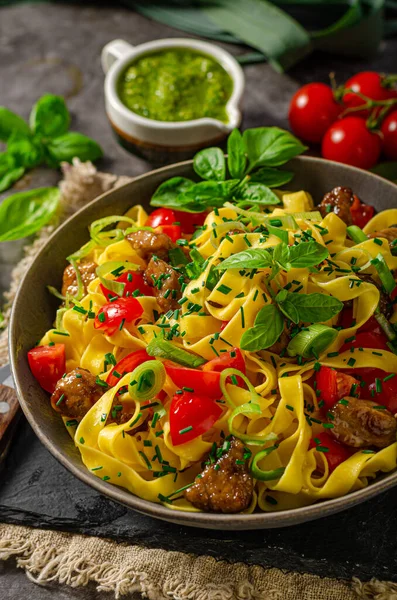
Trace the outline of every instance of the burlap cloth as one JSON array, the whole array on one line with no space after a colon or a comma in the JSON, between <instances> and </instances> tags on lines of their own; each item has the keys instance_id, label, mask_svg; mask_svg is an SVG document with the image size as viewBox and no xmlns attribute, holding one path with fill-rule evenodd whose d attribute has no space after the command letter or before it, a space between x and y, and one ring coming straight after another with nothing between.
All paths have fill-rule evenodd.
<instances>
[{"instance_id":1,"label":"burlap cloth","mask_svg":"<svg viewBox=\"0 0 397 600\"><path fill-rule=\"evenodd\" d=\"M98 592L114 592L116 599L136 591L151 600L356 600L397 600L397 584L373 579L369 582L362 582L355 578L349 581L318 577L313 575L282 571L277 569L218 561L209 556L200 556L155 549L148 549L99 538L4 524L0 524L0 560L15 559L17 566L23 568L29 578L39 584L55 582L75 587L84 586L91 582L96 583ZM38 234L32 244L26 247L23 258L13 271L10 289L5 295L6 306L5 315L6 321L20 279L45 241L63 219L83 205L105 191L127 182L129 178L97 172L91 163L81 163L77 160L73 166L63 165L63 180L59 183L61 191L61 208L55 220ZM6 329L0 336L0 366L8 362L7 335Z\"/></svg>"}]
</instances>

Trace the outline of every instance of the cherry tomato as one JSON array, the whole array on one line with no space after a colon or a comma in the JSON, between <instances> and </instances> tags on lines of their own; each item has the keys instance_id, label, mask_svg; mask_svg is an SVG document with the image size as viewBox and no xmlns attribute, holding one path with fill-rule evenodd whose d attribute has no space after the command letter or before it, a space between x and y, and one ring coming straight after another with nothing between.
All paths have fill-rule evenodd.
<instances>
[{"instance_id":1,"label":"cherry tomato","mask_svg":"<svg viewBox=\"0 0 397 600\"><path fill-rule=\"evenodd\" d=\"M358 384L358 381L352 376L323 365L316 373L316 388L320 393L318 399L324 401L326 409L331 408L339 400L350 394L350 390L354 384Z\"/></svg>"},{"instance_id":2,"label":"cherry tomato","mask_svg":"<svg viewBox=\"0 0 397 600\"><path fill-rule=\"evenodd\" d=\"M210 429L222 414L222 409L210 397L189 392L184 392L181 394L175 394L171 402L169 419L171 439L174 446L180 445L190 441L201 435Z\"/></svg>"},{"instance_id":3,"label":"cherry tomato","mask_svg":"<svg viewBox=\"0 0 397 600\"><path fill-rule=\"evenodd\" d=\"M315 438L310 441L310 447L317 447L326 448L329 450L323 453L328 463L330 473L339 465L350 457L352 453L346 446L340 443L331 436L325 432L323 432L316 435Z\"/></svg>"},{"instance_id":4,"label":"cherry tomato","mask_svg":"<svg viewBox=\"0 0 397 600\"><path fill-rule=\"evenodd\" d=\"M330 126L338 117L341 111L342 106L336 102L331 87L322 83L311 83L305 85L296 92L291 101L289 111L289 120L292 131L299 137L309 142L320 143L325 133Z\"/></svg>"},{"instance_id":5,"label":"cherry tomato","mask_svg":"<svg viewBox=\"0 0 397 600\"><path fill-rule=\"evenodd\" d=\"M367 71L358 73L352 77L346 82L344 87L352 89L355 93L348 93L344 95L343 102L347 108L360 106L366 102L356 94L357 92L362 94L373 100L386 100L392 98L392 91L382 85L383 78L379 73L372 71ZM360 116L368 117L370 110L360 111Z\"/></svg>"},{"instance_id":6,"label":"cherry tomato","mask_svg":"<svg viewBox=\"0 0 397 600\"><path fill-rule=\"evenodd\" d=\"M134 321L143 314L143 308L137 299L132 297L127 298L120 298L117 300L104 305L97 314L94 321L94 327L103 331L105 335L111 336L126 323L130 323Z\"/></svg>"},{"instance_id":7,"label":"cherry tomato","mask_svg":"<svg viewBox=\"0 0 397 600\"><path fill-rule=\"evenodd\" d=\"M352 348L366 348L384 350L390 351L387 345L387 339L385 335L379 332L367 331L356 334L354 340L346 343L341 347L340 352L344 352Z\"/></svg>"},{"instance_id":8,"label":"cherry tomato","mask_svg":"<svg viewBox=\"0 0 397 600\"><path fill-rule=\"evenodd\" d=\"M180 226L182 232L186 234L192 234L195 230L195 226L199 226L203 224L207 213L190 213L164 208L160 208L153 211L146 221L145 225L155 228L163 226L171 226L176 223ZM169 234L166 230L163 232Z\"/></svg>"},{"instance_id":9,"label":"cherry tomato","mask_svg":"<svg viewBox=\"0 0 397 600\"><path fill-rule=\"evenodd\" d=\"M38 346L28 351L27 355L30 368L34 376L42 388L48 392L53 393L57 383L66 370L65 345L58 343L51 346L49 345Z\"/></svg>"},{"instance_id":10,"label":"cherry tomato","mask_svg":"<svg viewBox=\"0 0 397 600\"><path fill-rule=\"evenodd\" d=\"M390 160L397 160L397 110L393 110L384 120L382 124L381 129L384 137L383 142L383 151L386 157Z\"/></svg>"},{"instance_id":11,"label":"cherry tomato","mask_svg":"<svg viewBox=\"0 0 397 600\"><path fill-rule=\"evenodd\" d=\"M146 354L148 353L144 349L135 351L129 354L122 359L112 368L107 377L107 384L111 387L115 386L119 381L122 376L133 371L137 367L147 361L155 359ZM117 373L121 376L119 377L113 373Z\"/></svg>"},{"instance_id":12,"label":"cherry tomato","mask_svg":"<svg viewBox=\"0 0 397 600\"><path fill-rule=\"evenodd\" d=\"M127 271L115 279L115 281L125 283L123 297L128 297L138 290L142 295L147 296L153 296L153 288L146 284L142 275L133 271ZM100 287L102 292L108 300L117 296L114 292L106 288L104 285L100 284Z\"/></svg>"},{"instance_id":13,"label":"cherry tomato","mask_svg":"<svg viewBox=\"0 0 397 600\"><path fill-rule=\"evenodd\" d=\"M237 369L245 374L245 363L241 351L237 347L206 363L201 368L201 370L183 367L169 361L165 361L164 365L168 374L176 386L181 388L188 387L194 390L194 392L200 395L207 395L213 398L218 398L221 396L220 383L220 372L227 368L232 368ZM238 380L239 385L244 383ZM230 356L233 352L234 356Z\"/></svg>"},{"instance_id":14,"label":"cherry tomato","mask_svg":"<svg viewBox=\"0 0 397 600\"><path fill-rule=\"evenodd\" d=\"M351 214L352 216L353 224L361 228L363 228L370 220L374 216L375 210L373 206L367 205L361 202L357 196L354 196L354 200L353 204L350 209Z\"/></svg>"},{"instance_id":15,"label":"cherry tomato","mask_svg":"<svg viewBox=\"0 0 397 600\"><path fill-rule=\"evenodd\" d=\"M327 159L365 169L369 169L375 165L379 158L381 150L381 139L379 135L368 130L364 119L354 116L347 116L333 124L328 130L325 135L322 142L322 156Z\"/></svg>"}]
</instances>

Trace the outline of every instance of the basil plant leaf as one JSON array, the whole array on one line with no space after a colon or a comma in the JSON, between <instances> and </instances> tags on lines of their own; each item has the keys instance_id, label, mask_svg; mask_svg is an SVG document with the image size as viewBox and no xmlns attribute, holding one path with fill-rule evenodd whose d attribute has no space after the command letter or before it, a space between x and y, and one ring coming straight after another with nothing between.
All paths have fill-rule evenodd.
<instances>
[{"instance_id":1,"label":"basil plant leaf","mask_svg":"<svg viewBox=\"0 0 397 600\"><path fill-rule=\"evenodd\" d=\"M226 176L226 166L224 154L220 148L214 147L210 147L200 151L194 156L193 163L193 167L196 173L203 179L207 180L224 181Z\"/></svg>"},{"instance_id":2,"label":"basil plant leaf","mask_svg":"<svg viewBox=\"0 0 397 600\"><path fill-rule=\"evenodd\" d=\"M82 162L89 161L95 161L103 156L103 152L99 144L91 138L77 132L68 132L61 136L50 140L46 147L46 160L49 165L54 168L59 167L62 162L67 162L71 163L73 158L78 157Z\"/></svg>"},{"instance_id":3,"label":"basil plant leaf","mask_svg":"<svg viewBox=\"0 0 397 600\"><path fill-rule=\"evenodd\" d=\"M239 180L228 180L223 182L215 181L203 181L195 184L186 191L184 195L185 197L197 202L204 202L209 206L213 206L213 202L217 199L229 199L234 189L238 184Z\"/></svg>"},{"instance_id":4,"label":"basil plant leaf","mask_svg":"<svg viewBox=\"0 0 397 600\"><path fill-rule=\"evenodd\" d=\"M267 250L255 248L253 249L248 249L230 256L215 267L218 270L224 270L233 268L236 269L243 269L266 268L272 266L272 256Z\"/></svg>"},{"instance_id":5,"label":"basil plant leaf","mask_svg":"<svg viewBox=\"0 0 397 600\"><path fill-rule=\"evenodd\" d=\"M5 107L0 106L0 141L7 142L9 138L14 132L18 132L27 135L29 135L30 132L28 124L18 115Z\"/></svg>"},{"instance_id":6,"label":"basil plant leaf","mask_svg":"<svg viewBox=\"0 0 397 600\"><path fill-rule=\"evenodd\" d=\"M40 230L52 217L58 209L60 193L58 188L52 187L48 188L40 188L26 192L17 193L9 196L0 204L0 242L9 241L24 238Z\"/></svg>"},{"instance_id":7,"label":"basil plant leaf","mask_svg":"<svg viewBox=\"0 0 397 600\"><path fill-rule=\"evenodd\" d=\"M16 167L32 168L40 164L43 160L44 154L43 147L40 141L29 134L27 135L23 133L16 131L10 137L7 144L7 153L13 156Z\"/></svg>"},{"instance_id":8,"label":"basil plant leaf","mask_svg":"<svg viewBox=\"0 0 397 600\"><path fill-rule=\"evenodd\" d=\"M286 302L280 305L280 309L282 310L286 303L293 306L298 312L300 321L311 323L315 323L327 321L339 313L343 308L343 303L338 299L334 297L319 293L305 294L289 293Z\"/></svg>"},{"instance_id":9,"label":"basil plant leaf","mask_svg":"<svg viewBox=\"0 0 397 600\"><path fill-rule=\"evenodd\" d=\"M178 201L178 196L185 193L188 189L194 185L193 181L187 178L181 177L174 177L161 183L153 195L150 202L151 206L160 207L165 207L178 210L181 209L182 202Z\"/></svg>"},{"instance_id":10,"label":"basil plant leaf","mask_svg":"<svg viewBox=\"0 0 397 600\"><path fill-rule=\"evenodd\" d=\"M290 133L282 129L275 127L259 127L261 128L248 129L244 131L243 136L246 151L249 161L249 172L259 167L265 166L272 167L281 165L308 149L297 138Z\"/></svg>"},{"instance_id":11,"label":"basil plant leaf","mask_svg":"<svg viewBox=\"0 0 397 600\"><path fill-rule=\"evenodd\" d=\"M250 175L251 182L262 183L271 188L274 187L280 187L288 183L293 179L294 175L293 171L281 170L275 168L267 167L262 167Z\"/></svg>"},{"instance_id":12,"label":"basil plant leaf","mask_svg":"<svg viewBox=\"0 0 397 600\"><path fill-rule=\"evenodd\" d=\"M238 197L249 202L261 205L275 205L280 203L281 201L278 197L270 188L265 185L261 183L246 183L243 187L239 189Z\"/></svg>"},{"instance_id":13,"label":"basil plant leaf","mask_svg":"<svg viewBox=\"0 0 397 600\"><path fill-rule=\"evenodd\" d=\"M0 175L0 193L8 189L17 181L22 177L25 172L24 167L15 167L10 170L2 175Z\"/></svg>"},{"instance_id":14,"label":"basil plant leaf","mask_svg":"<svg viewBox=\"0 0 397 600\"><path fill-rule=\"evenodd\" d=\"M290 260L290 249L286 243L282 242L274 247L273 256L273 260L285 270L289 271L291 267Z\"/></svg>"},{"instance_id":15,"label":"basil plant leaf","mask_svg":"<svg viewBox=\"0 0 397 600\"><path fill-rule=\"evenodd\" d=\"M251 328L244 332L240 341L240 345L242 349L252 352L268 348L274 344L279 338L284 329L284 320L278 308L273 304L269 304L260 310L256 318L254 327Z\"/></svg>"},{"instance_id":16,"label":"basil plant leaf","mask_svg":"<svg viewBox=\"0 0 397 600\"><path fill-rule=\"evenodd\" d=\"M232 178L241 179L245 173L246 163L245 149L242 136L239 130L236 127L229 136L227 141L228 167L229 172Z\"/></svg>"},{"instance_id":17,"label":"basil plant leaf","mask_svg":"<svg viewBox=\"0 0 397 600\"><path fill-rule=\"evenodd\" d=\"M299 323L300 319L299 313L296 307L288 300L278 304L280 310L284 315L285 317L291 321L296 324Z\"/></svg>"},{"instance_id":18,"label":"basil plant leaf","mask_svg":"<svg viewBox=\"0 0 397 600\"><path fill-rule=\"evenodd\" d=\"M60 136L64 134L68 131L70 124L70 115L67 107L64 98L60 96L50 94L46 94L37 101L33 107L30 116L30 126L33 132L44 138L52 138Z\"/></svg>"},{"instance_id":19,"label":"basil plant leaf","mask_svg":"<svg viewBox=\"0 0 397 600\"><path fill-rule=\"evenodd\" d=\"M329 252L327 248L321 244L315 241L310 241L308 242L302 242L289 248L289 262L292 268L305 268L315 266L319 264L329 256Z\"/></svg>"}]
</instances>

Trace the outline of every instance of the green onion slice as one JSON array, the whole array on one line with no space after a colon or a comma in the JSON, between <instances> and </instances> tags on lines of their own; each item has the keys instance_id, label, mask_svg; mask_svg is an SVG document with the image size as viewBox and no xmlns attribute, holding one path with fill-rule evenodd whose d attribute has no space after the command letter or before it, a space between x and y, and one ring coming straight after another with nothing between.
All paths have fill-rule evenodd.
<instances>
[{"instance_id":1,"label":"green onion slice","mask_svg":"<svg viewBox=\"0 0 397 600\"><path fill-rule=\"evenodd\" d=\"M47 288L50 293L55 297L63 301L67 300L66 299L66 297L61 294L55 287L51 286L48 285Z\"/></svg>"},{"instance_id":2,"label":"green onion slice","mask_svg":"<svg viewBox=\"0 0 397 600\"><path fill-rule=\"evenodd\" d=\"M384 332L386 336L390 342L395 342L397 335L392 325L387 319L384 314L380 310L378 306L375 311L374 315L378 323Z\"/></svg>"},{"instance_id":3,"label":"green onion slice","mask_svg":"<svg viewBox=\"0 0 397 600\"><path fill-rule=\"evenodd\" d=\"M292 213L292 216L296 219L310 220L313 221L320 222L324 219L319 211L311 211L309 212L304 212Z\"/></svg>"},{"instance_id":4,"label":"green onion slice","mask_svg":"<svg viewBox=\"0 0 397 600\"><path fill-rule=\"evenodd\" d=\"M121 282L118 282L114 279L109 279L104 277L105 275L122 267L126 270L130 270L135 271L139 269L139 265L128 261L120 262L122 261L109 261L101 265L96 268L96 275L100 280L102 284L109 290L113 292L118 296L122 296L125 288L125 283Z\"/></svg>"},{"instance_id":5,"label":"green onion slice","mask_svg":"<svg viewBox=\"0 0 397 600\"><path fill-rule=\"evenodd\" d=\"M96 246L96 244L94 240L90 240L78 250L72 254L67 257L68 262L69 261L74 260L79 260L82 258L86 257ZM113 240L109 240L109 244L113 243Z\"/></svg>"},{"instance_id":6,"label":"green onion slice","mask_svg":"<svg viewBox=\"0 0 397 600\"><path fill-rule=\"evenodd\" d=\"M193 354L175 346L173 344L166 340L158 338L153 338L148 345L146 349L149 356L160 358L167 359L187 367L193 368L197 368L207 362L206 360L199 356Z\"/></svg>"},{"instance_id":7,"label":"green onion slice","mask_svg":"<svg viewBox=\"0 0 397 600\"><path fill-rule=\"evenodd\" d=\"M70 263L74 269L76 276L78 287L77 293L73 296L78 300L80 300L83 298L84 294L84 285L81 274L80 270L79 270L76 262L73 258L72 260L71 258Z\"/></svg>"},{"instance_id":8,"label":"green onion slice","mask_svg":"<svg viewBox=\"0 0 397 600\"><path fill-rule=\"evenodd\" d=\"M125 216L113 215L114 216L105 217L97 220L92 223L89 230L91 238L98 246L105 246L109 244L109 239L111 244L124 238L124 231L118 228L106 231L102 231L114 223L125 222L131 225L136 226L135 220Z\"/></svg>"},{"instance_id":9,"label":"green onion slice","mask_svg":"<svg viewBox=\"0 0 397 600\"><path fill-rule=\"evenodd\" d=\"M257 453L252 462L251 467L251 472L254 478L261 481L269 481L279 479L283 475L285 471L285 467L281 467L273 470L265 471L258 466L258 462L263 458L269 454L276 449L276 446L272 446L261 451Z\"/></svg>"},{"instance_id":10,"label":"green onion slice","mask_svg":"<svg viewBox=\"0 0 397 600\"><path fill-rule=\"evenodd\" d=\"M358 226L352 225L353 226L348 226L346 231L352 240L357 244L361 243L368 240L368 238L366 234Z\"/></svg>"},{"instance_id":11,"label":"green onion slice","mask_svg":"<svg viewBox=\"0 0 397 600\"><path fill-rule=\"evenodd\" d=\"M396 283L383 255L379 252L378 255L370 262L376 269L382 284L386 292L390 294L396 287Z\"/></svg>"},{"instance_id":12,"label":"green onion slice","mask_svg":"<svg viewBox=\"0 0 397 600\"><path fill-rule=\"evenodd\" d=\"M330 327L320 324L313 324L300 332L292 338L287 347L288 355L292 357L299 355L305 358L310 358L322 353L327 348L331 345L338 335L338 331Z\"/></svg>"},{"instance_id":13,"label":"green onion slice","mask_svg":"<svg viewBox=\"0 0 397 600\"><path fill-rule=\"evenodd\" d=\"M152 399L163 389L166 377L166 372L163 364L159 361L155 361L149 360L136 367L132 373L130 381L134 381L138 382L134 386L129 385L129 395L135 400L140 402Z\"/></svg>"},{"instance_id":14,"label":"green onion slice","mask_svg":"<svg viewBox=\"0 0 397 600\"><path fill-rule=\"evenodd\" d=\"M56 317L55 328L57 331L66 332L65 328L63 326L63 317L68 308L64 307L62 307L58 309L56 313Z\"/></svg>"}]
</instances>

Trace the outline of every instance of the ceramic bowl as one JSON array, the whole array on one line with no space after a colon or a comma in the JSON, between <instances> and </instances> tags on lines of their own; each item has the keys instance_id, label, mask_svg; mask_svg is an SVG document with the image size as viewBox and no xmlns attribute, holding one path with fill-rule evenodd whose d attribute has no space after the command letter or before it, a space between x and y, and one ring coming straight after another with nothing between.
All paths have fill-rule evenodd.
<instances>
[{"instance_id":1,"label":"ceramic bowl","mask_svg":"<svg viewBox=\"0 0 397 600\"><path fill-rule=\"evenodd\" d=\"M10 358L17 391L23 411L40 440L61 463L77 477L106 496L133 509L158 518L179 524L223 530L243 530L287 526L325 516L353 506L370 498L397 484L397 472L381 475L367 487L342 497L325 501L306 507L281 512L228 515L182 512L140 499L127 491L105 482L91 474L85 467L58 413L54 412L50 405L48 394L42 390L29 370L26 353L52 324L58 301L47 292L47 284L60 288L63 270L67 264L65 258L88 240L88 226L93 220L114 214L122 214L135 203L140 203L147 207L152 194L161 182L173 176L194 177L191 161L148 173L119 188L105 194L87 205L63 224L51 237L39 253L23 279L13 306L10 325ZM292 160L286 167L297 174L287 188L295 191L301 189L309 191L316 200L320 200L324 194L337 185L350 186L363 201L374 205L379 210L397 206L397 186L377 176L359 169L311 157L303 157Z\"/></svg>"},{"instance_id":2,"label":"ceramic bowl","mask_svg":"<svg viewBox=\"0 0 397 600\"><path fill-rule=\"evenodd\" d=\"M231 54L214 44L198 40L179 38L171 38L148 42L135 47L123 40L115 40L107 44L102 51L102 66L106 76L104 89L106 112L111 125L119 141L126 149L147 159L154 164L164 164L190 158L201 148L214 145L220 145L234 128L239 126L241 119L240 104L244 87L244 74L239 64ZM185 48L211 56L224 68L233 80L233 91L225 109L229 118L227 123L213 118L205 118L176 122L164 122L146 118L133 112L122 103L117 92L118 81L124 69L130 64L143 55L164 49L174 49Z\"/></svg>"}]
</instances>

